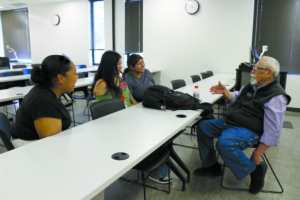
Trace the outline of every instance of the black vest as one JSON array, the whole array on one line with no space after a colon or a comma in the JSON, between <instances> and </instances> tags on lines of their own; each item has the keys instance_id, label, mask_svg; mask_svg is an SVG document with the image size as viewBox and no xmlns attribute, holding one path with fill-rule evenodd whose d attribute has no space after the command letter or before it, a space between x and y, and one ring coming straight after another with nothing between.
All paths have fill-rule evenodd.
<instances>
[{"instance_id":1,"label":"black vest","mask_svg":"<svg viewBox=\"0 0 300 200\"><path fill-rule=\"evenodd\" d=\"M249 83L245 85L236 101L233 105L229 107L229 113L226 117L225 121L227 124L239 127L243 127L248 129L252 131L261 136L263 132L264 112L264 103L268 102L272 97L279 95L285 95L288 101L287 104L291 101L291 97L288 95L286 93L279 83L274 79L272 82L263 87L259 88L256 93L253 99L254 91L253 86Z\"/></svg>"}]
</instances>

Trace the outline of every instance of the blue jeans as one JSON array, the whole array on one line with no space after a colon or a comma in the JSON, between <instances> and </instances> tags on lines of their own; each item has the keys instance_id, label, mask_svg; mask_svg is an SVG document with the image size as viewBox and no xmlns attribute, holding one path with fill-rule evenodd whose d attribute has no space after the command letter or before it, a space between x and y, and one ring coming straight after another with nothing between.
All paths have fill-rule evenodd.
<instances>
[{"instance_id":1,"label":"blue jeans","mask_svg":"<svg viewBox=\"0 0 300 200\"><path fill-rule=\"evenodd\" d=\"M154 170L152 171L150 175L153 177L158 178L156 179L162 178L166 175L168 174L168 166L164 163L162 164ZM171 173L171 170L170 171Z\"/></svg>"},{"instance_id":2,"label":"blue jeans","mask_svg":"<svg viewBox=\"0 0 300 200\"><path fill-rule=\"evenodd\" d=\"M251 147L258 144L260 137L253 132L245 128L232 126L225 123L225 118L220 118L218 119L208 120L199 122L197 129L197 135L200 157L202 163L202 167L206 168L218 162L216 154L216 150L214 148L214 143L213 138L219 138L216 143L216 147L221 157L236 177L239 180L243 179L252 172L253 172L256 166L243 152L246 148Z\"/></svg>"}]
</instances>

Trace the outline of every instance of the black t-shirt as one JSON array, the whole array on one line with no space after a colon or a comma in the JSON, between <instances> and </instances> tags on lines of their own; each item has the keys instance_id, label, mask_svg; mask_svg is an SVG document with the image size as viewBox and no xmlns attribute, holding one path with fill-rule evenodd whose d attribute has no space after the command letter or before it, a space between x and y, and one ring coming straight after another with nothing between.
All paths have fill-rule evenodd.
<instances>
[{"instance_id":1,"label":"black t-shirt","mask_svg":"<svg viewBox=\"0 0 300 200\"><path fill-rule=\"evenodd\" d=\"M62 119L62 130L66 130L70 126L71 122L71 118L69 113L67 109L60 103L55 94L50 88L44 85L39 84L34 86L30 91L25 97L16 113L16 121L12 130L12 134L13 138L19 138L25 140L33 140L40 139L38 135L34 125L34 121L40 118L46 117L49 118Z\"/></svg>"}]
</instances>

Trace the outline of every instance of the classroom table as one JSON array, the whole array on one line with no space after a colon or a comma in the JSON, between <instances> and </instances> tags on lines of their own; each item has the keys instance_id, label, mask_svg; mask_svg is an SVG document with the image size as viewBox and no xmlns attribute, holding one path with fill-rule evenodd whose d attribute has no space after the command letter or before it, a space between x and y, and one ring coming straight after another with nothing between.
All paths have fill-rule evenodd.
<instances>
[{"instance_id":1,"label":"classroom table","mask_svg":"<svg viewBox=\"0 0 300 200\"><path fill-rule=\"evenodd\" d=\"M62 132L0 155L0 200L13 199L41 199L45 200L50 199L90 199L99 193L142 160L184 128L199 116L200 111L186 110L179 110L175 111L167 110L157 110L143 107L142 104L134 106L87 123L75 127ZM204 80L195 84L199 85L201 98L206 102L213 102L217 97L204 91L210 89L210 83L216 83L220 80L229 85L228 88L233 87L235 83L235 74L230 75L217 75L210 77L211 81ZM112 155L117 152L125 152L129 154L129 158L122 161L118 161L111 158ZM190 93L193 89L194 84L179 89ZM179 114L185 114L186 118L179 118L175 116Z\"/></svg>"},{"instance_id":2,"label":"classroom table","mask_svg":"<svg viewBox=\"0 0 300 200\"><path fill-rule=\"evenodd\" d=\"M2 102L14 100L18 100L24 98L25 95L31 90L33 86L28 86L24 87L17 87L1 90L0 91L0 102ZM77 88L91 85L93 83L94 79L94 77L86 77L88 78L83 78L77 79L76 83L75 84L75 88Z\"/></svg>"},{"instance_id":3,"label":"classroom table","mask_svg":"<svg viewBox=\"0 0 300 200\"><path fill-rule=\"evenodd\" d=\"M18 76L1 77L0 78L0 83L10 82L21 81L25 81L30 79L30 75L16 75ZM79 73L89 72L93 72L97 71L98 67L90 67L88 68L81 68L76 70L78 74ZM0 70L0 73L7 71L22 71L22 69L15 69L11 70ZM152 73L156 73L160 71L159 69L150 69L148 70Z\"/></svg>"}]
</instances>

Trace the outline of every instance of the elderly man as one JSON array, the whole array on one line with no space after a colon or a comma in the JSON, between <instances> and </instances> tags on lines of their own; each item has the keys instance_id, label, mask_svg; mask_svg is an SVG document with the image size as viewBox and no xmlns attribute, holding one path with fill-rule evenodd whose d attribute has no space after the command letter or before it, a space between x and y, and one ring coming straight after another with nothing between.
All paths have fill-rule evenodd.
<instances>
[{"instance_id":1,"label":"elderly man","mask_svg":"<svg viewBox=\"0 0 300 200\"><path fill-rule=\"evenodd\" d=\"M220 176L222 173L221 166L218 162L214 145L213 138L219 138L216 144L216 148L224 161L239 181L250 174L251 178L251 182L249 192L255 194L261 191L264 185L264 179L267 169L266 163L260 161L260 156L271 146L277 145L283 122L286 105L290 102L291 98L284 90L275 78L279 74L280 67L277 60L268 56L264 56L253 68L251 72L251 81L239 91L232 92L228 91L224 85L219 82L218 85L212 86L210 90L212 94L223 94L229 107L229 113L226 117L212 120L202 121L198 124L197 133L200 157L202 161L202 168L199 168L194 171L194 175L205 176L209 175ZM242 152L245 148L259 145L254 151L250 159Z\"/></svg>"}]
</instances>

